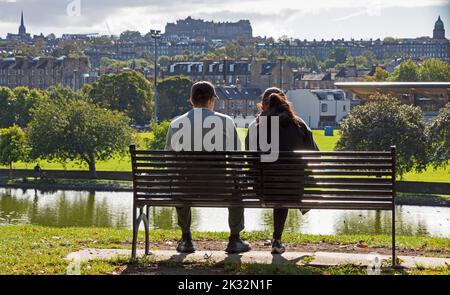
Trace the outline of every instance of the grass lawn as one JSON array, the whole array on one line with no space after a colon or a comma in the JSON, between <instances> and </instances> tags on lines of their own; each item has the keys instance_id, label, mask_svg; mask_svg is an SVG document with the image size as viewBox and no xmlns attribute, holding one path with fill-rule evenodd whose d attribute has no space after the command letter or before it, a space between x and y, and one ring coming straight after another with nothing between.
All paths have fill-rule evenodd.
<instances>
[{"instance_id":1,"label":"grass lawn","mask_svg":"<svg viewBox=\"0 0 450 295\"><path fill-rule=\"evenodd\" d=\"M95 228L58 228L25 225L21 226L8 226L0 227L0 274L64 274L69 263L64 258L68 253L86 248L130 249L131 230L121 229ZM356 266L344 266L327 268L267 265L247 265L226 265L224 269L227 273L244 274L365 274L364 269ZM390 236L364 235L322 236L306 235L297 233L286 233L284 240L287 242L300 244L305 243L320 244L327 243L336 245L364 243L371 247L388 247L390 243ZM414 237L399 237L397 244L399 249L416 249L437 250L450 249L450 238ZM108 274L122 271L129 263L129 258L120 258L106 261L97 260L90 261L82 265L82 274ZM151 242L175 241L180 235L178 230L152 230L151 235ZM213 241L218 240L226 241L228 233L218 233L196 232L192 235L195 240ZM242 236L250 242L265 240L270 236L270 232L247 232ZM449 267L440 269L414 269L408 270L408 274L421 274L426 273L449 274ZM138 264L147 265L152 261L140 260ZM139 239L143 241L143 235Z\"/></svg>"},{"instance_id":2,"label":"grass lawn","mask_svg":"<svg viewBox=\"0 0 450 295\"><path fill-rule=\"evenodd\" d=\"M438 182L450 182L450 167L446 169L442 168L436 169L436 170L430 167L422 173L412 172L405 174L402 180L409 181ZM131 165L128 157L121 158L117 157L110 160L97 163L97 171L131 171ZM334 150L335 144L339 138L339 131L335 131L335 135L331 137L325 136L323 130L314 130L314 137L319 147L323 151L329 151ZM59 163L44 161L40 161L41 167L45 170L57 169L78 170L86 170L87 166L73 162L69 162L64 166ZM33 163L15 163L13 168L20 169L32 169L35 164ZM137 143L142 143L144 139L150 137L150 133L138 133ZM240 127L238 130L239 135L243 141L248 130ZM4 169L8 167L0 167Z\"/></svg>"}]
</instances>

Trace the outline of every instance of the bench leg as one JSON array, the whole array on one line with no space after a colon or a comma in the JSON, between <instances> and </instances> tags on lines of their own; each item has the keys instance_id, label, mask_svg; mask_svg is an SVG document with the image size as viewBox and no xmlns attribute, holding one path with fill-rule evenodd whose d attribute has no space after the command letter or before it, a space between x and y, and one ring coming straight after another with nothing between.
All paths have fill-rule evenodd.
<instances>
[{"instance_id":1,"label":"bench leg","mask_svg":"<svg viewBox=\"0 0 450 295\"><path fill-rule=\"evenodd\" d=\"M145 217L142 219L144 223L145 231L145 255L149 255L150 254L149 249L150 244L149 235L149 207L147 204L145 211Z\"/></svg>"},{"instance_id":2,"label":"bench leg","mask_svg":"<svg viewBox=\"0 0 450 295\"><path fill-rule=\"evenodd\" d=\"M396 253L396 233L395 214L395 206L392 210L392 267L396 267L397 262Z\"/></svg>"},{"instance_id":3,"label":"bench leg","mask_svg":"<svg viewBox=\"0 0 450 295\"><path fill-rule=\"evenodd\" d=\"M149 243L150 245L149 236L149 206L145 206L145 214L144 212L144 208L142 207L139 208L139 215L137 218L137 208L134 209L133 216L133 231L132 252L132 259L136 259L137 245L137 241L139 229L139 227L142 221L144 223L145 235L145 255L149 255Z\"/></svg>"},{"instance_id":4,"label":"bench leg","mask_svg":"<svg viewBox=\"0 0 450 295\"><path fill-rule=\"evenodd\" d=\"M139 226L137 218L137 209L135 206L133 209L133 230L132 249L132 259L136 259L137 237L138 235L138 230Z\"/></svg>"}]
</instances>

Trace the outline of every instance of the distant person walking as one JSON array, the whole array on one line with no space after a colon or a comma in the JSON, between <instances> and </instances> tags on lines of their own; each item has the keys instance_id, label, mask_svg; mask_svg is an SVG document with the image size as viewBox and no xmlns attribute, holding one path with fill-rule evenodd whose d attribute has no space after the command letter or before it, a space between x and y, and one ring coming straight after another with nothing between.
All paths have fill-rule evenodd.
<instances>
[{"instance_id":1,"label":"distant person walking","mask_svg":"<svg viewBox=\"0 0 450 295\"><path fill-rule=\"evenodd\" d=\"M40 179L44 179L45 178L45 174L39 164L37 164L34 168L35 179L40 178Z\"/></svg>"}]
</instances>

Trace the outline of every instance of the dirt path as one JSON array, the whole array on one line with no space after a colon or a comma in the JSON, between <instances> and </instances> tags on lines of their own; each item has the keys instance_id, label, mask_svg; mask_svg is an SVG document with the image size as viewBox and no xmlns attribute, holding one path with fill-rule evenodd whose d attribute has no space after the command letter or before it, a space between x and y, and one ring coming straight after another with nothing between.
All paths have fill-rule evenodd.
<instances>
[{"instance_id":1,"label":"dirt path","mask_svg":"<svg viewBox=\"0 0 450 295\"><path fill-rule=\"evenodd\" d=\"M298 244L284 243L288 252L332 252L355 253L368 253L375 252L379 254L391 255L391 249L384 247L370 247L366 244L362 242L357 244L345 244L337 245L325 243L311 244L310 243ZM397 250L397 255L414 256L428 256L450 258L450 250L438 250L416 249L401 249ZM197 250L212 251L224 251L227 245L227 241L209 240L195 240L194 242ZM178 241L170 241L151 243L150 247L162 250L175 250ZM253 251L271 251L270 241L262 241L251 242ZM143 249L143 243L141 242L139 246Z\"/></svg>"}]
</instances>

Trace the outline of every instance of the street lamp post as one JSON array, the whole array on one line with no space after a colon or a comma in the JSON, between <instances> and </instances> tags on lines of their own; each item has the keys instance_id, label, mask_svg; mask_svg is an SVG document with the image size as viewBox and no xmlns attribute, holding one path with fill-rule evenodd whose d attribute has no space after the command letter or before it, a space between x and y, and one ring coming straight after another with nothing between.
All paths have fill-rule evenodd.
<instances>
[{"instance_id":1,"label":"street lamp post","mask_svg":"<svg viewBox=\"0 0 450 295\"><path fill-rule=\"evenodd\" d=\"M285 59L285 58L281 56L279 57L278 58L278 59L280 63L280 71L279 75L280 73L279 82L279 88L282 89L283 89L283 62Z\"/></svg>"},{"instance_id":2,"label":"street lamp post","mask_svg":"<svg viewBox=\"0 0 450 295\"><path fill-rule=\"evenodd\" d=\"M154 39L154 123L158 123L157 102L157 94L158 96L157 86L158 64L158 41L161 37L161 31L159 30L150 30L150 34L152 39Z\"/></svg>"}]
</instances>

